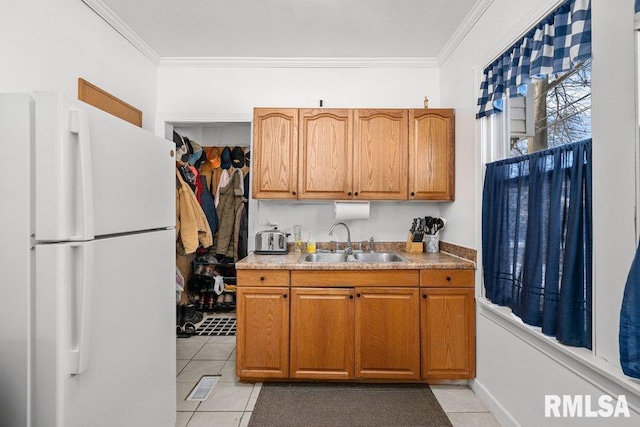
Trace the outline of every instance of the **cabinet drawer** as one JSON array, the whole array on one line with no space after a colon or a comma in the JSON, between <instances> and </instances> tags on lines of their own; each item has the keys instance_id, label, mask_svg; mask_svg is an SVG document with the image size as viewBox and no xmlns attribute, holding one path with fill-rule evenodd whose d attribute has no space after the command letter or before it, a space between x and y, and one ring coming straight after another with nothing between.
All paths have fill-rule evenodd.
<instances>
[{"instance_id":1,"label":"cabinet drawer","mask_svg":"<svg viewBox=\"0 0 640 427\"><path fill-rule=\"evenodd\" d=\"M460 287L474 287L474 270L421 270L420 277L420 286L425 287L445 287L449 286Z\"/></svg>"},{"instance_id":2,"label":"cabinet drawer","mask_svg":"<svg viewBox=\"0 0 640 427\"><path fill-rule=\"evenodd\" d=\"M242 287L247 286L289 286L289 270L237 270L237 285Z\"/></svg>"},{"instance_id":3,"label":"cabinet drawer","mask_svg":"<svg viewBox=\"0 0 640 427\"><path fill-rule=\"evenodd\" d=\"M378 286L392 287L399 286L418 286L419 280L419 270L368 270L364 271L346 270L293 270L291 273L291 282L293 287L301 286L328 287Z\"/></svg>"}]
</instances>

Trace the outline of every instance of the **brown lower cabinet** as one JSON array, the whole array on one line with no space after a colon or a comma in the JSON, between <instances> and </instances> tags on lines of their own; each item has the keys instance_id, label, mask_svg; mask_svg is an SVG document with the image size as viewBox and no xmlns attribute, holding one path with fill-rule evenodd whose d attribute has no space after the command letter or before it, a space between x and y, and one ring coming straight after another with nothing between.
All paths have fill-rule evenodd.
<instances>
[{"instance_id":1,"label":"brown lower cabinet","mask_svg":"<svg viewBox=\"0 0 640 427\"><path fill-rule=\"evenodd\" d=\"M465 379L475 377L475 318L473 270L396 270L359 272L351 271L318 271L308 272L268 270L238 270L237 309L237 342L236 371L241 380L298 379L325 380L365 380L410 381L434 379Z\"/></svg>"},{"instance_id":2,"label":"brown lower cabinet","mask_svg":"<svg viewBox=\"0 0 640 427\"><path fill-rule=\"evenodd\" d=\"M351 288L292 288L291 319L290 377L308 379L349 379L358 378L381 379L420 379L420 345L418 288L355 287Z\"/></svg>"},{"instance_id":3,"label":"brown lower cabinet","mask_svg":"<svg viewBox=\"0 0 640 427\"><path fill-rule=\"evenodd\" d=\"M365 287L356 289L355 334L355 376L359 378L382 379L420 379L420 357L419 352L420 346L419 309L418 288L389 288Z\"/></svg>"},{"instance_id":4,"label":"brown lower cabinet","mask_svg":"<svg viewBox=\"0 0 640 427\"><path fill-rule=\"evenodd\" d=\"M422 377L428 379L467 379L475 377L475 313L474 290L471 286L466 288L420 288L421 302L420 313L422 329L421 334L422 352Z\"/></svg>"},{"instance_id":5,"label":"brown lower cabinet","mask_svg":"<svg viewBox=\"0 0 640 427\"><path fill-rule=\"evenodd\" d=\"M355 293L353 288L291 288L291 321L290 374L291 378L312 379L351 379L354 375L354 297Z\"/></svg>"},{"instance_id":6,"label":"brown lower cabinet","mask_svg":"<svg viewBox=\"0 0 640 427\"><path fill-rule=\"evenodd\" d=\"M236 296L237 324L237 337L236 374L242 378L288 378L289 372L289 287L238 287Z\"/></svg>"}]
</instances>

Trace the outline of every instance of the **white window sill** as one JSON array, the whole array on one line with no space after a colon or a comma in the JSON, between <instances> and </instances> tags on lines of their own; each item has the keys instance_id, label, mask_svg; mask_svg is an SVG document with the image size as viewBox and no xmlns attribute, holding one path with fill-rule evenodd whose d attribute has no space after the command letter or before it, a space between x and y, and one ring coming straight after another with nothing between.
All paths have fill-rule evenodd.
<instances>
[{"instance_id":1,"label":"white window sill","mask_svg":"<svg viewBox=\"0 0 640 427\"><path fill-rule=\"evenodd\" d=\"M600 389L606 394L613 396L625 395L630 408L640 413L640 380L629 377L624 374L619 366L615 366L603 359L595 356L589 349L567 346L560 343L554 338L545 335L541 332L541 328L525 324L506 307L499 306L482 297L477 297L478 314L499 325L534 348Z\"/></svg>"}]
</instances>

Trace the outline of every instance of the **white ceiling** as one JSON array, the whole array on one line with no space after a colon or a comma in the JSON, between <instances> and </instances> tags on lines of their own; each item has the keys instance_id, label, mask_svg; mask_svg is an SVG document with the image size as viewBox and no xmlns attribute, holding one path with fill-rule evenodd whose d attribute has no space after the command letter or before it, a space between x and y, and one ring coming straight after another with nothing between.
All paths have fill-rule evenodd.
<instances>
[{"instance_id":1,"label":"white ceiling","mask_svg":"<svg viewBox=\"0 0 640 427\"><path fill-rule=\"evenodd\" d=\"M128 26L160 57L197 57L338 58L436 58L478 0L92 0L93 4L100 1Z\"/></svg>"}]
</instances>

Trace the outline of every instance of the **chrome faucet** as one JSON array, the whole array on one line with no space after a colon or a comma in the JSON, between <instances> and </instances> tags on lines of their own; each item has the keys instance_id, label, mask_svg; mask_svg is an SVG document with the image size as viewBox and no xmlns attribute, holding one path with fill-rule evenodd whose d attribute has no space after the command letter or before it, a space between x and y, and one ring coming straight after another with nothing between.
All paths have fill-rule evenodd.
<instances>
[{"instance_id":1,"label":"chrome faucet","mask_svg":"<svg viewBox=\"0 0 640 427\"><path fill-rule=\"evenodd\" d=\"M369 252L373 253L374 252L374 239L372 236L369 241Z\"/></svg>"},{"instance_id":2,"label":"chrome faucet","mask_svg":"<svg viewBox=\"0 0 640 427\"><path fill-rule=\"evenodd\" d=\"M347 231L347 242L344 251L347 254L352 254L353 251L351 242L350 231L348 227L345 223L341 222L340 222L333 224L329 232L329 236L332 236L333 230L334 230L336 226L340 225L344 226Z\"/></svg>"}]
</instances>

